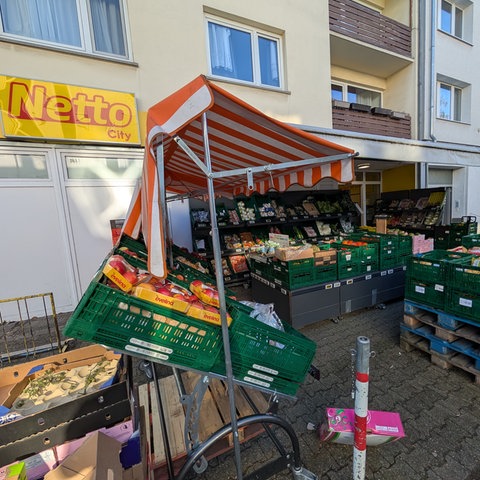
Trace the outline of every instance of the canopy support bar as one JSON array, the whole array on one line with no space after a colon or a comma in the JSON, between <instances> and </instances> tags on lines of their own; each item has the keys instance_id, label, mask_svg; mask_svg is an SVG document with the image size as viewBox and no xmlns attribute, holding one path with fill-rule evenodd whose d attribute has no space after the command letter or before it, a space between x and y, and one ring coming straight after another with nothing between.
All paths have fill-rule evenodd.
<instances>
[{"instance_id":1,"label":"canopy support bar","mask_svg":"<svg viewBox=\"0 0 480 480\"><path fill-rule=\"evenodd\" d=\"M357 155L357 153L353 154L343 154L321 157L317 157L309 159L299 160L288 162L284 162L276 164L268 164L261 166L250 166L247 168L228 170L219 172L215 172L211 174L213 178L222 178L231 176L235 176L254 173L262 173L277 170L292 168L296 168L309 165L323 163L330 163L336 161L349 159Z\"/></svg>"},{"instance_id":2,"label":"canopy support bar","mask_svg":"<svg viewBox=\"0 0 480 480\"><path fill-rule=\"evenodd\" d=\"M211 175L211 171L208 170L205 165L198 157L188 146L177 134L174 138L175 141L189 157L189 158L193 160L194 162L202 171L207 177ZM207 157L207 153L205 150L205 157Z\"/></svg>"},{"instance_id":3,"label":"canopy support bar","mask_svg":"<svg viewBox=\"0 0 480 480\"><path fill-rule=\"evenodd\" d=\"M212 230L211 230L216 276L217 289L219 297L219 302L225 362L232 432L237 473L237 480L243 479L240 445L237 423L237 417L235 403L235 394L231 356L228 323L227 324L225 291L222 266L222 260L217 221L213 180L211 174L212 168L210 154L208 134L207 119L205 112L202 116L202 124L205 159L205 166L208 171L207 178L211 224Z\"/></svg>"}]
</instances>

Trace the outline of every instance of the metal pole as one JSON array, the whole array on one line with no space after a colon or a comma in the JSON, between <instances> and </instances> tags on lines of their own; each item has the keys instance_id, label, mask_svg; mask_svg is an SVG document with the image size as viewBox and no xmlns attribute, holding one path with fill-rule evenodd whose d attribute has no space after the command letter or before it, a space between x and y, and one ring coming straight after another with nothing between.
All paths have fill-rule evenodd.
<instances>
[{"instance_id":1,"label":"metal pole","mask_svg":"<svg viewBox=\"0 0 480 480\"><path fill-rule=\"evenodd\" d=\"M355 392L355 412L354 437L353 480L361 480L365 479L367 423L368 403L369 361L370 355L370 340L366 337L357 337L356 348L356 369Z\"/></svg>"},{"instance_id":2,"label":"metal pole","mask_svg":"<svg viewBox=\"0 0 480 480\"><path fill-rule=\"evenodd\" d=\"M225 291L223 275L221 251L217 221L216 215L215 196L213 179L210 175L207 179L207 181L212 232L211 231L216 272L216 277L217 289L219 296L221 322L223 343L225 359L225 363L229 402L235 461L237 474L237 480L242 480L243 476L242 469L241 454L235 403L235 395L231 357L229 333L226 315L226 308ZM204 113L202 118L205 164L210 173L212 170L209 145L206 114Z\"/></svg>"}]
</instances>

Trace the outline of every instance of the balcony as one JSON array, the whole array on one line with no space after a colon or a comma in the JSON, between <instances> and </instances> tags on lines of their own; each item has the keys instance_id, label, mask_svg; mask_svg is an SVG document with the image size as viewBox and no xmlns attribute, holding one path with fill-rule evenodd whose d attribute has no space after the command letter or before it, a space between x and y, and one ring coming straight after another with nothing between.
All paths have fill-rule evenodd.
<instances>
[{"instance_id":1,"label":"balcony","mask_svg":"<svg viewBox=\"0 0 480 480\"><path fill-rule=\"evenodd\" d=\"M412 63L412 37L410 27L352 0L329 0L329 20L332 64L350 69L375 75L386 78Z\"/></svg>"},{"instance_id":2,"label":"balcony","mask_svg":"<svg viewBox=\"0 0 480 480\"><path fill-rule=\"evenodd\" d=\"M365 105L351 104L344 102L332 101L332 123L333 129L369 134L394 137L407 139L411 139L411 118L408 114L401 112L395 112L388 109L380 108L371 108Z\"/></svg>"}]
</instances>

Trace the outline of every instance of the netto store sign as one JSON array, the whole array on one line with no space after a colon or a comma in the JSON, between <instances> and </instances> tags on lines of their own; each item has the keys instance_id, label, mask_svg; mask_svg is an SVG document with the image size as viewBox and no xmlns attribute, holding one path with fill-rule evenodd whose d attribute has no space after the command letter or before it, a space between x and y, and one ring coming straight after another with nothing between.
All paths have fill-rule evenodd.
<instances>
[{"instance_id":1,"label":"netto store sign","mask_svg":"<svg viewBox=\"0 0 480 480\"><path fill-rule=\"evenodd\" d=\"M89 141L128 144L140 144L138 118L135 102L135 98L133 94L46 82L0 75L0 107L5 137L22 137L64 140Z\"/></svg>"}]
</instances>

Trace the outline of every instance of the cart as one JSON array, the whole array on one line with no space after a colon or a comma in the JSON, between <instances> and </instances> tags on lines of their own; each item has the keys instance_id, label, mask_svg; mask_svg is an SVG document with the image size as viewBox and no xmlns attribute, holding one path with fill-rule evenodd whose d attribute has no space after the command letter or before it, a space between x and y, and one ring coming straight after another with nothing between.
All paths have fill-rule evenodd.
<instances>
[{"instance_id":1,"label":"cart","mask_svg":"<svg viewBox=\"0 0 480 480\"><path fill-rule=\"evenodd\" d=\"M215 198L218 193L227 196L257 192L264 193L271 189L282 191L295 183L309 188L326 176L341 182L353 181L353 151L270 118L208 80L204 76L200 76L148 110L147 137L142 180L134 194L123 229L124 234L137 239L142 232L148 253L148 271L161 278L167 277L169 259L172 255L168 239L167 190L177 198L208 194L215 265L221 265L221 255ZM189 455L177 476L168 461L168 474L171 479L182 480L193 467L201 471L205 468L204 453L216 442L228 436L232 438L237 477L241 480L243 475L240 447L239 430L253 424L262 424L270 435L270 425L278 425L290 440L293 453L286 452L272 436L273 442L279 447L280 459L252 474L247 478L267 478L284 468L289 468L297 479L317 478L301 465L297 435L286 421L272 413L257 413L237 419L235 387L252 384L239 375L232 357L224 282L221 268L216 268L216 276L221 324L221 344L224 354L223 371L208 367L196 369L194 364L187 366L163 359L144 341L136 341L137 346L127 349L128 353L156 363L165 363L173 367L182 398L186 397L177 369L197 370L201 377L187 403L193 421L188 420L194 430L205 389L212 378L219 378L226 383L230 415L230 421L211 435L206 441L200 443L191 429L185 436L186 443L193 438L188 445ZM257 381L253 386L278 398L280 388ZM159 393L157 397L160 405L162 399Z\"/></svg>"}]
</instances>

